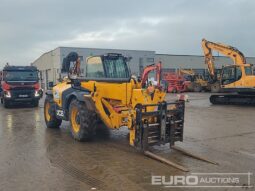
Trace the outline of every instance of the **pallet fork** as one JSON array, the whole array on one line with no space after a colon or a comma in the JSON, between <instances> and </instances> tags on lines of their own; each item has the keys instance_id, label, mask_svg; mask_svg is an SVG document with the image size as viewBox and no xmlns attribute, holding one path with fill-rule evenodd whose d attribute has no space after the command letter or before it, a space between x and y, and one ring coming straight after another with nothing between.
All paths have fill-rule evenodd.
<instances>
[{"instance_id":1,"label":"pallet fork","mask_svg":"<svg viewBox=\"0 0 255 191\"><path fill-rule=\"evenodd\" d=\"M178 141L182 142L183 140L184 115L185 111L185 104L183 100L178 102L170 102L172 103L163 102L159 104L139 105L136 110L136 135L135 146L147 156L185 172L189 172L189 169L181 165L167 159L161 157L155 154L150 151L150 147L157 145L165 145L169 142L170 148L178 151L188 156L216 165L219 164L206 158L192 153L183 149L179 147L175 146L175 142ZM158 107L157 111L147 111L147 107ZM156 123L150 123L150 118L156 118Z\"/></svg>"}]
</instances>

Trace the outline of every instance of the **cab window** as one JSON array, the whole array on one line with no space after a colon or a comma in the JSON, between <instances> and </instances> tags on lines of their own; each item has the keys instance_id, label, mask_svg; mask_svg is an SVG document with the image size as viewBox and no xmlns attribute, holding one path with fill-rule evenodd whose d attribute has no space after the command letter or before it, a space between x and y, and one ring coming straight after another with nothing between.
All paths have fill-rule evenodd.
<instances>
[{"instance_id":1,"label":"cab window","mask_svg":"<svg viewBox=\"0 0 255 191\"><path fill-rule=\"evenodd\" d=\"M129 70L128 70L126 62L123 57L114 57L106 56L108 57L104 57L104 62L106 77L109 78L128 78L129 76Z\"/></svg>"},{"instance_id":2,"label":"cab window","mask_svg":"<svg viewBox=\"0 0 255 191\"><path fill-rule=\"evenodd\" d=\"M225 85L232 83L241 79L242 75L242 72L240 67L226 67L223 69L222 78L222 84Z\"/></svg>"},{"instance_id":3,"label":"cab window","mask_svg":"<svg viewBox=\"0 0 255 191\"><path fill-rule=\"evenodd\" d=\"M104 73L104 69L102 61L100 57L92 57L87 60L86 71L86 77L99 78L103 78L105 77Z\"/></svg>"},{"instance_id":4,"label":"cab window","mask_svg":"<svg viewBox=\"0 0 255 191\"><path fill-rule=\"evenodd\" d=\"M245 74L249 76L254 74L253 73L252 71L253 69L251 66L247 66L246 68L245 66Z\"/></svg>"},{"instance_id":5,"label":"cab window","mask_svg":"<svg viewBox=\"0 0 255 191\"><path fill-rule=\"evenodd\" d=\"M91 78L98 78L121 79L125 79L129 78L130 75L128 67L125 59L123 56L115 55L117 56L108 55L106 56L99 56L91 57L87 59L86 72L86 77Z\"/></svg>"}]
</instances>

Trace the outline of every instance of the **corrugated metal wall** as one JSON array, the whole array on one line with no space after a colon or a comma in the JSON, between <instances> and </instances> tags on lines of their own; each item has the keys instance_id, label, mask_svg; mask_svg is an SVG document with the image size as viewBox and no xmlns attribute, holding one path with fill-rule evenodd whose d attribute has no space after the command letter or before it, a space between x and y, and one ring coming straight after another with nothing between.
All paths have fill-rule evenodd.
<instances>
[{"instance_id":1,"label":"corrugated metal wall","mask_svg":"<svg viewBox=\"0 0 255 191\"><path fill-rule=\"evenodd\" d=\"M46 88L48 82L52 81L55 83L57 82L61 72L62 64L63 60L69 53L73 51L78 53L81 58L81 62L85 63L85 61L88 56L105 54L108 53L118 53L122 54L127 57L133 57L129 63L132 74L139 75L142 71L145 66L155 63L162 60L163 66L163 70L172 72L178 69L193 69L197 72L205 75L207 71L207 67L204 63L204 56L186 55L157 54L155 54L155 51L131 50L104 49L82 48L64 47L60 47L44 54L34 61L33 65L37 66L40 71L42 75L42 79L41 83L43 88ZM224 65L228 64L232 64L232 60L228 58L220 56L220 57L216 56L215 59L216 67L220 68ZM251 57L247 57L247 62L255 65L255 58Z\"/></svg>"},{"instance_id":2,"label":"corrugated metal wall","mask_svg":"<svg viewBox=\"0 0 255 191\"><path fill-rule=\"evenodd\" d=\"M156 54L155 57L155 61L162 61L163 65L163 68L180 69L178 68L187 69L206 69L207 67L204 63L204 58L203 56L189 55L179 55L161 54ZM217 68L221 68L224 65L232 64L232 60L229 58L221 56L215 56L215 64ZM249 58L246 58L248 63L255 64L255 58L251 57L247 57Z\"/></svg>"}]
</instances>

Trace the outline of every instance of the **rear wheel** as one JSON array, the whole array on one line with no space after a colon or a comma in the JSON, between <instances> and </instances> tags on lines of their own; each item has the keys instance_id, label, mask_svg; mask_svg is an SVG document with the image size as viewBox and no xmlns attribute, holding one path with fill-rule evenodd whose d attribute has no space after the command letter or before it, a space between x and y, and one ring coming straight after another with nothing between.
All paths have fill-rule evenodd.
<instances>
[{"instance_id":1,"label":"rear wheel","mask_svg":"<svg viewBox=\"0 0 255 191\"><path fill-rule=\"evenodd\" d=\"M88 141L92 139L95 133L96 125L97 121L96 117L96 113L88 110L86 104L75 99L73 101L72 99L69 109L69 117L71 125L71 131L72 135L76 140L81 141Z\"/></svg>"},{"instance_id":2,"label":"rear wheel","mask_svg":"<svg viewBox=\"0 0 255 191\"><path fill-rule=\"evenodd\" d=\"M52 96L48 95L47 95L45 99L44 106L44 115L46 126L49 128L59 128L60 124L61 126L62 120L57 118L56 115L56 113L55 104Z\"/></svg>"}]
</instances>

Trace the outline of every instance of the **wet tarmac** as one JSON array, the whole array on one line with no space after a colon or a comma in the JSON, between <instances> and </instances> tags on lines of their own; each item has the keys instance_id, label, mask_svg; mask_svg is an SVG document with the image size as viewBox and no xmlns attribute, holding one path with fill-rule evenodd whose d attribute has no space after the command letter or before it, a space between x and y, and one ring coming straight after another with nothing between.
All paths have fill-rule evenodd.
<instances>
[{"instance_id":1,"label":"wet tarmac","mask_svg":"<svg viewBox=\"0 0 255 191\"><path fill-rule=\"evenodd\" d=\"M206 157L219 163L219 165L214 165L194 159L169 149L168 145L155 148L154 152L161 156L175 161L189 168L190 172L186 173L149 158L143 155L128 145L127 132L125 128L118 130L108 130L104 128L97 132L98 136L93 142L83 143L73 140L69 131L69 123L64 123L60 129L46 129L43 114L43 99L40 103L39 108L18 108L4 109L1 104L0 109L0 189L5 191L22 190L26 191L35 190L118 190L174 190L178 188L166 188L161 185L151 185L151 175L169 176L178 175L191 175L191 173L255 173L255 107L227 106L214 106L209 103L209 93L193 93L188 96L191 101L186 104L184 142L177 145L183 148ZM244 188L236 188L224 187L216 190L244 190ZM248 184L244 177L241 183L244 187ZM250 181L253 186L255 182L254 174ZM208 188L192 188L196 190L208 190ZM172 99L174 95L169 93L168 100ZM185 190L184 187L177 190Z\"/></svg>"}]
</instances>

